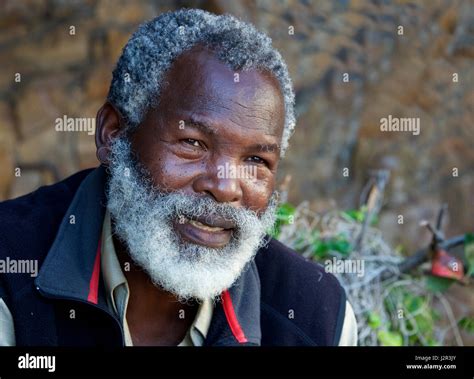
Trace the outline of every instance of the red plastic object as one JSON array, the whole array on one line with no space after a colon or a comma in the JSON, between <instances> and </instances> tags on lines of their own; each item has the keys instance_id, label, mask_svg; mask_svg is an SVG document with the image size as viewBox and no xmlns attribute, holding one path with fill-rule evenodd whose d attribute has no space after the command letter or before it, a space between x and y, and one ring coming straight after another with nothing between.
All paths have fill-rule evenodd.
<instances>
[{"instance_id":1,"label":"red plastic object","mask_svg":"<svg viewBox=\"0 0 474 379\"><path fill-rule=\"evenodd\" d=\"M445 250L439 249L435 252L432 262L431 274L435 276L458 280L462 280L464 273L464 269L462 261L455 257L449 254Z\"/></svg>"}]
</instances>

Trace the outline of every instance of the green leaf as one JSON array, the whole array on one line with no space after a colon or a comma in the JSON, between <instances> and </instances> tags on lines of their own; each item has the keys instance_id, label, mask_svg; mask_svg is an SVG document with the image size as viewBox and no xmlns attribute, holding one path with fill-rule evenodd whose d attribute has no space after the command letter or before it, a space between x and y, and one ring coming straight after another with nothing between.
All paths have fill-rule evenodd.
<instances>
[{"instance_id":1,"label":"green leaf","mask_svg":"<svg viewBox=\"0 0 474 379\"><path fill-rule=\"evenodd\" d=\"M320 240L314 240L312 244L312 250L314 255L320 258L325 258L329 255L327 254L329 250L329 249L327 244Z\"/></svg>"},{"instance_id":2,"label":"green leaf","mask_svg":"<svg viewBox=\"0 0 474 379\"><path fill-rule=\"evenodd\" d=\"M380 327L382 322L380 316L375 312L371 312L368 317L368 324L372 329L376 329Z\"/></svg>"},{"instance_id":3,"label":"green leaf","mask_svg":"<svg viewBox=\"0 0 474 379\"><path fill-rule=\"evenodd\" d=\"M338 239L333 240L332 249L333 250L338 252L345 256L349 255L349 254L351 250L351 246L348 240L342 237L336 238Z\"/></svg>"},{"instance_id":4,"label":"green leaf","mask_svg":"<svg viewBox=\"0 0 474 379\"><path fill-rule=\"evenodd\" d=\"M465 255L467 262L467 271L466 276L468 277L472 275L474 275L474 234L472 233L467 233L465 236L464 249Z\"/></svg>"},{"instance_id":5,"label":"green leaf","mask_svg":"<svg viewBox=\"0 0 474 379\"><path fill-rule=\"evenodd\" d=\"M465 330L469 333L473 333L474 335L474 317L465 317L460 320L459 320L458 324L460 328Z\"/></svg>"},{"instance_id":6,"label":"green leaf","mask_svg":"<svg viewBox=\"0 0 474 379\"><path fill-rule=\"evenodd\" d=\"M441 343L435 339L433 338L428 338L427 341L427 346L441 346Z\"/></svg>"},{"instance_id":7,"label":"green leaf","mask_svg":"<svg viewBox=\"0 0 474 379\"><path fill-rule=\"evenodd\" d=\"M448 278L443 278L430 275L429 274L426 278L425 284L428 290L432 292L443 292L447 290L447 289L456 281Z\"/></svg>"},{"instance_id":8,"label":"green leaf","mask_svg":"<svg viewBox=\"0 0 474 379\"><path fill-rule=\"evenodd\" d=\"M382 346L402 346L403 344L403 338L400 332L392 331L382 330L377 333L377 335L378 339Z\"/></svg>"},{"instance_id":9,"label":"green leaf","mask_svg":"<svg viewBox=\"0 0 474 379\"><path fill-rule=\"evenodd\" d=\"M284 222L288 222L289 218L294 215L295 211L295 207L288 203L283 203L278 207L276 216L277 220L283 221Z\"/></svg>"},{"instance_id":10,"label":"green leaf","mask_svg":"<svg viewBox=\"0 0 474 379\"><path fill-rule=\"evenodd\" d=\"M363 208L365 207L360 208L362 209L356 210L349 210L342 212L342 216L347 219L355 221L361 223L364 221L365 215L365 211Z\"/></svg>"},{"instance_id":11,"label":"green leaf","mask_svg":"<svg viewBox=\"0 0 474 379\"><path fill-rule=\"evenodd\" d=\"M330 253L337 253L345 259L351 253L352 247L349 241L344 237L344 236L340 235L335 237L322 239L315 238L311 244L313 255L319 258L323 259L335 255Z\"/></svg>"},{"instance_id":12,"label":"green leaf","mask_svg":"<svg viewBox=\"0 0 474 379\"><path fill-rule=\"evenodd\" d=\"M276 214L276 221L274 225L271 229L266 232L274 238L278 238L281 232L282 225L287 225L294 222L294 218L295 208L294 206L288 203L284 203L279 205Z\"/></svg>"},{"instance_id":13,"label":"green leaf","mask_svg":"<svg viewBox=\"0 0 474 379\"><path fill-rule=\"evenodd\" d=\"M434 327L432 319L428 316L428 317L423 314L418 314L420 315L415 316L415 321L417 326L420 333L426 336L432 334L433 332Z\"/></svg>"},{"instance_id":14,"label":"green leaf","mask_svg":"<svg viewBox=\"0 0 474 379\"><path fill-rule=\"evenodd\" d=\"M410 313L413 313L420 309L424 304L425 303L425 299L420 296L414 296L410 294L406 294L404 301L406 308Z\"/></svg>"}]
</instances>

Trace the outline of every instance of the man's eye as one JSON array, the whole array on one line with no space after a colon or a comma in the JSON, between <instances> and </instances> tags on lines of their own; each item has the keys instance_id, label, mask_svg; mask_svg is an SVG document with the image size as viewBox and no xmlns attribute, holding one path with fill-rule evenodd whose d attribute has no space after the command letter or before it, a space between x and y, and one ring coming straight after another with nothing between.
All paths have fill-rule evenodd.
<instances>
[{"instance_id":1,"label":"man's eye","mask_svg":"<svg viewBox=\"0 0 474 379\"><path fill-rule=\"evenodd\" d=\"M257 156L253 156L248 159L255 163L260 164L267 164L267 161Z\"/></svg>"},{"instance_id":2,"label":"man's eye","mask_svg":"<svg viewBox=\"0 0 474 379\"><path fill-rule=\"evenodd\" d=\"M197 140L191 139L184 139L183 142L185 142L185 143L194 147L202 147L201 143Z\"/></svg>"}]
</instances>

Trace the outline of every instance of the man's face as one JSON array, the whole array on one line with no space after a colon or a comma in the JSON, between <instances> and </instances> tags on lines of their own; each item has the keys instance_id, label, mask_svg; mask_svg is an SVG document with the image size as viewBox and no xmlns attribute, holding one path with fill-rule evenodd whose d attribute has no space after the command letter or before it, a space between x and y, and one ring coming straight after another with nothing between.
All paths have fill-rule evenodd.
<instances>
[{"instance_id":1,"label":"man's face","mask_svg":"<svg viewBox=\"0 0 474 379\"><path fill-rule=\"evenodd\" d=\"M235 73L217 59L207 50L197 48L180 57L173 65L165 80L169 83L162 93L160 105L148 114L143 124L133 136L132 147L138 154L140 161L148 169L155 184L160 188L174 191L179 190L185 193L210 196L217 202L230 204L235 207L243 207L259 212L265 209L274 188L284 121L284 104L275 78L255 71ZM178 225L178 230L183 238L212 247L221 247L230 241L230 232L205 231L187 223ZM242 175L243 179L218 174L226 167L248 167L247 173L256 173L256 181L252 175ZM218 219L206 221L222 227L227 226Z\"/></svg>"},{"instance_id":2,"label":"man's face","mask_svg":"<svg viewBox=\"0 0 474 379\"><path fill-rule=\"evenodd\" d=\"M165 77L166 84L160 96L160 103L148 113L144 121L131 136L129 146L139 167L144 168L145 176L123 151L127 150L124 144L117 144L112 148L111 170L112 174L108 192L108 206L116 225L116 232L127 244L131 257L144 268L156 283L183 298L202 298L215 296L234 282L248 261L252 260L266 230L273 222L275 203L271 202L274 189L284 122L284 104L277 81L269 74L256 71L234 72L214 57L213 53L203 48L196 48L178 57ZM132 169L131 175L123 175L123 168Z\"/></svg>"}]
</instances>

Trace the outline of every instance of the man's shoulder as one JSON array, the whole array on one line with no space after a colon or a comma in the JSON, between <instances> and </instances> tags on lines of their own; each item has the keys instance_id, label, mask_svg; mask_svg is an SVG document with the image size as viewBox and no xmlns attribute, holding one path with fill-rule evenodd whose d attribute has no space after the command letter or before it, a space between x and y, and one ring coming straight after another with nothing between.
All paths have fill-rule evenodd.
<instances>
[{"instance_id":1,"label":"man's shoulder","mask_svg":"<svg viewBox=\"0 0 474 379\"><path fill-rule=\"evenodd\" d=\"M17 198L0 202L0 238L0 257L16 255L22 256L33 254L52 241L59 225L78 187L90 170L83 170L61 181L51 185L41 187L30 193Z\"/></svg>"},{"instance_id":2,"label":"man's shoulder","mask_svg":"<svg viewBox=\"0 0 474 379\"><path fill-rule=\"evenodd\" d=\"M260 249L255 259L260 277L262 296L262 307L263 317L273 330L283 331L280 338L277 332L272 333L273 344L285 344L289 339L293 339L293 344L324 345L337 345L341 333L345 310L346 295L344 290L335 276L325 271L323 266L314 262L310 261L279 241L271 238L267 245Z\"/></svg>"}]
</instances>

